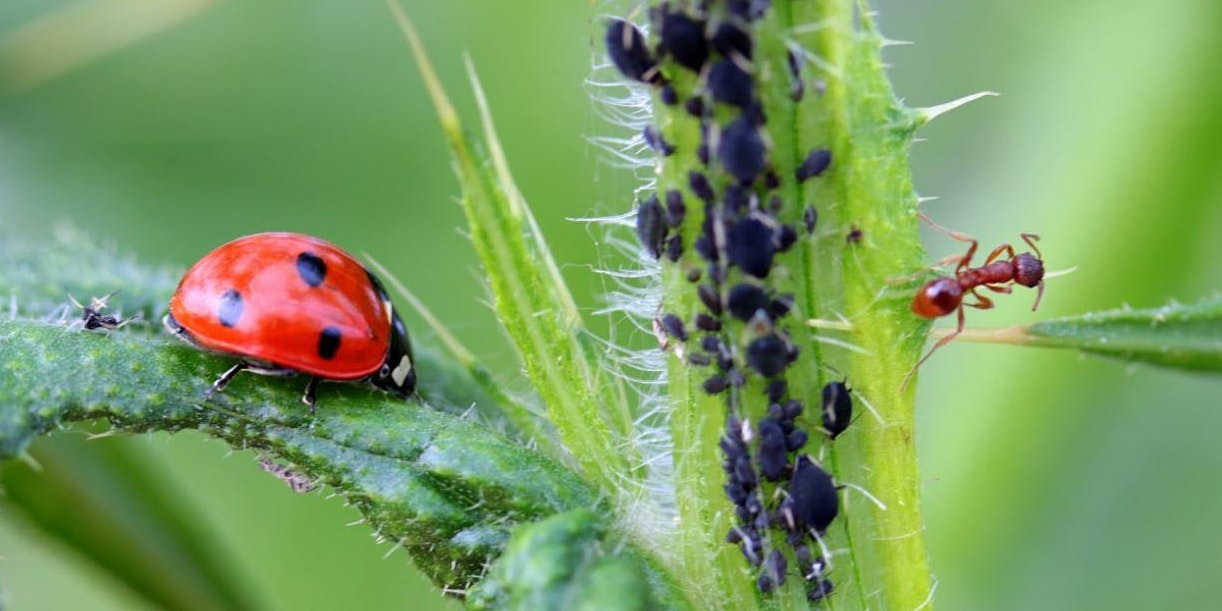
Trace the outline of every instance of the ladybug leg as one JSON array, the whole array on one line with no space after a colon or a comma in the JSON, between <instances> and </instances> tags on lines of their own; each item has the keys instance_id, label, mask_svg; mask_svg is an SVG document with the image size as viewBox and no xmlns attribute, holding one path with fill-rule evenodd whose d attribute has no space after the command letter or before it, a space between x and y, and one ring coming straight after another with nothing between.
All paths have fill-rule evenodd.
<instances>
[{"instance_id":1,"label":"ladybug leg","mask_svg":"<svg viewBox=\"0 0 1222 611\"><path fill-rule=\"evenodd\" d=\"M212 388L205 394L205 401L217 392L222 392L237 374L249 368L250 364L244 361L240 361L226 371L214 381Z\"/></svg>"},{"instance_id":2,"label":"ladybug leg","mask_svg":"<svg viewBox=\"0 0 1222 611\"><path fill-rule=\"evenodd\" d=\"M311 376L303 394L302 401L309 406L311 415L315 414L316 404L316 391L319 381L318 377Z\"/></svg>"}]
</instances>

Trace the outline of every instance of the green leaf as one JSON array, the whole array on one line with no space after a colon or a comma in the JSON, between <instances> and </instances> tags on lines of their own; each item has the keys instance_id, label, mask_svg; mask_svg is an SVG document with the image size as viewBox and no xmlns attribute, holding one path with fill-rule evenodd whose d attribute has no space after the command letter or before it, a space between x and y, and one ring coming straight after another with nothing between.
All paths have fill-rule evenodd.
<instances>
[{"instance_id":1,"label":"green leaf","mask_svg":"<svg viewBox=\"0 0 1222 611\"><path fill-rule=\"evenodd\" d=\"M1072 349L1125 361L1150 364L1189 371L1221 373L1222 369L1222 296L1214 295L1193 304L1171 304L1160 308L1137 310L1127 308L1055 319L1029 325L999 329L967 330L958 337L967 341L1009 343Z\"/></svg>"}]
</instances>

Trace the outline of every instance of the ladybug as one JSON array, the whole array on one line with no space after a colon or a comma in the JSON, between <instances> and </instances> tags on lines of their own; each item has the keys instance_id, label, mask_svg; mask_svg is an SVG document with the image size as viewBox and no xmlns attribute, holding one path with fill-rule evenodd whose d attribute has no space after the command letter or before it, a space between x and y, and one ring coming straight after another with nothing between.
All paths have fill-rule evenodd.
<instances>
[{"instance_id":1,"label":"ladybug","mask_svg":"<svg viewBox=\"0 0 1222 611\"><path fill-rule=\"evenodd\" d=\"M314 412L318 380L364 380L403 398L413 395L417 378L408 334L380 281L350 254L319 238L288 232L269 232L242 237L218 247L198 261L183 276L170 301L164 324L171 333L201 349L237 357L242 359L216 379L206 398L223 389L240 371L266 375L309 375L303 400Z\"/></svg>"}]
</instances>

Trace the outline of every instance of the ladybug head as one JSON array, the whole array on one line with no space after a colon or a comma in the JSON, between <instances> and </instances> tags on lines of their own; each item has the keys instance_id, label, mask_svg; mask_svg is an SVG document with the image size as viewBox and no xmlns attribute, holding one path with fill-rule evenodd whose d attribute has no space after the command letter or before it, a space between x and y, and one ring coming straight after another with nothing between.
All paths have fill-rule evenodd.
<instances>
[{"instance_id":1,"label":"ladybug head","mask_svg":"<svg viewBox=\"0 0 1222 611\"><path fill-rule=\"evenodd\" d=\"M392 319L390 343L387 353L386 360L380 369L370 380L375 386L405 398L409 397L415 393L417 376L412 355L410 341L407 330L397 313L392 310Z\"/></svg>"}]
</instances>

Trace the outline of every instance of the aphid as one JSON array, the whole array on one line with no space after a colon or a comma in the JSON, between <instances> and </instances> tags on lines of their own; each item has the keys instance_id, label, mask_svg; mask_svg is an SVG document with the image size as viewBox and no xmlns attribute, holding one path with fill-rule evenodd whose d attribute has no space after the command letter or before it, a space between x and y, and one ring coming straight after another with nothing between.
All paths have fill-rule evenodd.
<instances>
[{"instance_id":1,"label":"aphid","mask_svg":"<svg viewBox=\"0 0 1222 611\"><path fill-rule=\"evenodd\" d=\"M666 194L666 223L669 228L677 228L682 224L686 214L686 207L681 192L677 189L669 189Z\"/></svg>"},{"instance_id":2,"label":"aphid","mask_svg":"<svg viewBox=\"0 0 1222 611\"><path fill-rule=\"evenodd\" d=\"M666 334L679 340L685 342L689 339L689 335L682 320L676 315L672 313L667 313L661 319L661 326Z\"/></svg>"},{"instance_id":3,"label":"aphid","mask_svg":"<svg viewBox=\"0 0 1222 611\"><path fill-rule=\"evenodd\" d=\"M703 117L705 110L704 100L700 97L691 97L685 102L684 107L687 113L695 117Z\"/></svg>"},{"instance_id":4,"label":"aphid","mask_svg":"<svg viewBox=\"0 0 1222 611\"><path fill-rule=\"evenodd\" d=\"M302 399L313 411L318 380L365 380L402 398L413 394L417 376L406 329L378 279L349 254L322 239L294 233L261 233L233 240L203 257L184 275L172 297L164 323L171 332L187 342L210 351L236 356L242 359L216 380L208 394L222 390L242 370L268 375L304 374L311 377Z\"/></svg>"},{"instance_id":5,"label":"aphid","mask_svg":"<svg viewBox=\"0 0 1222 611\"><path fill-rule=\"evenodd\" d=\"M664 156L670 156L676 151L675 147L664 139L664 138L654 125L647 125L643 130L642 137L646 144L652 149Z\"/></svg>"},{"instance_id":6,"label":"aphid","mask_svg":"<svg viewBox=\"0 0 1222 611\"><path fill-rule=\"evenodd\" d=\"M689 187L694 195L707 203L713 202L716 198L714 191L706 176L700 172L694 171L690 171L688 177Z\"/></svg>"},{"instance_id":7,"label":"aphid","mask_svg":"<svg viewBox=\"0 0 1222 611\"><path fill-rule=\"evenodd\" d=\"M732 316L746 322L751 319L757 311L768 308L771 301L764 289L749 283L741 283L731 288L726 298L726 308Z\"/></svg>"},{"instance_id":8,"label":"aphid","mask_svg":"<svg viewBox=\"0 0 1222 611\"><path fill-rule=\"evenodd\" d=\"M763 178L763 185L766 190L774 190L780 187L781 183L780 177L773 168L769 168L764 171ZM752 121L757 125L763 125L765 121L759 120Z\"/></svg>"},{"instance_id":9,"label":"aphid","mask_svg":"<svg viewBox=\"0 0 1222 611\"><path fill-rule=\"evenodd\" d=\"M792 294L785 294L771 301L768 311L772 319L778 319L788 314L793 309L794 298Z\"/></svg>"},{"instance_id":10,"label":"aphid","mask_svg":"<svg viewBox=\"0 0 1222 611\"><path fill-rule=\"evenodd\" d=\"M829 438L834 440L849 426L852 416L852 407L851 390L842 382L834 381L825 385L822 390L822 425Z\"/></svg>"},{"instance_id":11,"label":"aphid","mask_svg":"<svg viewBox=\"0 0 1222 611\"><path fill-rule=\"evenodd\" d=\"M1031 247L1035 254L1027 252L1016 254L1011 244L1001 244L990 253L982 267L972 267L971 263L978 247L978 241L965 234L951 231L934 223L922 215L933 227L948 234L953 238L970 244L968 251L959 259L953 277L943 276L929 281L917 292L912 303L912 311L921 317L936 318L957 312L957 326L955 331L938 341L910 372L908 378L939 348L953 340L965 327L964 306L980 309L993 308L993 301L977 292L982 287L997 293L1011 293L1013 283L1038 290L1031 311L1037 310L1044 291L1044 267L1041 254L1035 242L1040 236L1030 233L1020 233L1023 240ZM974 304L963 301L966 294L975 297Z\"/></svg>"},{"instance_id":12,"label":"aphid","mask_svg":"<svg viewBox=\"0 0 1222 611\"><path fill-rule=\"evenodd\" d=\"M768 481L778 481L784 474L788 465L787 460L787 442L785 433L778 421L769 417L760 419L758 427L759 443L758 458L761 476Z\"/></svg>"},{"instance_id":13,"label":"aphid","mask_svg":"<svg viewBox=\"0 0 1222 611\"><path fill-rule=\"evenodd\" d=\"M662 79L655 60L651 55L646 45L646 39L638 28L622 20L612 20L608 27L605 39L609 57L622 74L631 79L652 84L659 83Z\"/></svg>"},{"instance_id":14,"label":"aphid","mask_svg":"<svg viewBox=\"0 0 1222 611\"><path fill-rule=\"evenodd\" d=\"M658 259L661 255L666 228L663 210L656 196L652 194L647 199L638 205L636 221L636 231L641 244L654 259Z\"/></svg>"},{"instance_id":15,"label":"aphid","mask_svg":"<svg viewBox=\"0 0 1222 611\"><path fill-rule=\"evenodd\" d=\"M772 266L775 252L772 228L758 218L749 217L734 224L728 229L726 237L726 255L730 262L737 266L745 273L758 278L766 278Z\"/></svg>"},{"instance_id":16,"label":"aphid","mask_svg":"<svg viewBox=\"0 0 1222 611\"><path fill-rule=\"evenodd\" d=\"M813 233L817 225L817 212L813 205L807 205L803 214L803 220L805 228L808 234Z\"/></svg>"},{"instance_id":17,"label":"aphid","mask_svg":"<svg viewBox=\"0 0 1222 611\"><path fill-rule=\"evenodd\" d=\"M786 252L796 243L798 235L793 226L786 224L780 226L776 236L777 242L777 252Z\"/></svg>"},{"instance_id":18,"label":"aphid","mask_svg":"<svg viewBox=\"0 0 1222 611\"><path fill-rule=\"evenodd\" d=\"M745 189L737 185L729 185L724 189L722 200L726 210L733 217L737 217L746 212L750 204L750 197Z\"/></svg>"},{"instance_id":19,"label":"aphid","mask_svg":"<svg viewBox=\"0 0 1222 611\"><path fill-rule=\"evenodd\" d=\"M82 315L78 322L86 330L96 330L100 329L111 330L116 330L137 319L134 317L126 319L117 316L101 314L108 306L108 300L118 292L113 292L102 297L91 297L89 305L82 305L69 294L69 299L74 305L82 310Z\"/></svg>"},{"instance_id":20,"label":"aphid","mask_svg":"<svg viewBox=\"0 0 1222 611\"><path fill-rule=\"evenodd\" d=\"M731 59L721 59L714 63L710 68L706 77L706 86L715 101L739 107L746 107L751 104L754 99L754 81L752 76Z\"/></svg>"},{"instance_id":21,"label":"aphid","mask_svg":"<svg viewBox=\"0 0 1222 611\"><path fill-rule=\"evenodd\" d=\"M710 359L707 354L697 353L694 352L687 355L688 364L695 366L706 366L710 364Z\"/></svg>"},{"instance_id":22,"label":"aphid","mask_svg":"<svg viewBox=\"0 0 1222 611\"><path fill-rule=\"evenodd\" d=\"M788 436L786 440L787 448L788 451L793 452L802 448L808 441L808 433L803 430L793 430Z\"/></svg>"},{"instance_id":23,"label":"aphid","mask_svg":"<svg viewBox=\"0 0 1222 611\"><path fill-rule=\"evenodd\" d=\"M826 578L816 577L811 581L807 591L807 599L812 602L817 602L826 598L832 594L834 589L833 583Z\"/></svg>"},{"instance_id":24,"label":"aphid","mask_svg":"<svg viewBox=\"0 0 1222 611\"><path fill-rule=\"evenodd\" d=\"M803 182L811 178L819 176L828 169L832 160L832 155L830 150L822 148L812 150L800 165L795 171L795 175L798 182Z\"/></svg>"},{"instance_id":25,"label":"aphid","mask_svg":"<svg viewBox=\"0 0 1222 611\"><path fill-rule=\"evenodd\" d=\"M864 236L864 231L855 225L852 225L849 232L846 235L846 244L852 245L859 244L862 240Z\"/></svg>"},{"instance_id":26,"label":"aphid","mask_svg":"<svg viewBox=\"0 0 1222 611\"><path fill-rule=\"evenodd\" d=\"M702 270L698 267L693 266L687 270L686 274L686 278L688 282L694 283L699 281L703 274Z\"/></svg>"},{"instance_id":27,"label":"aphid","mask_svg":"<svg viewBox=\"0 0 1222 611\"><path fill-rule=\"evenodd\" d=\"M770 378L778 375L784 371L791 361L789 347L786 341L774 332L754 340L747 345L746 352L746 361L749 366L762 376Z\"/></svg>"},{"instance_id":28,"label":"aphid","mask_svg":"<svg viewBox=\"0 0 1222 611\"><path fill-rule=\"evenodd\" d=\"M788 492L789 496L781 504L778 510L782 523L790 530L804 532L809 528L822 535L839 513L839 499L837 489L831 477L809 456L804 454L797 457Z\"/></svg>"},{"instance_id":29,"label":"aphid","mask_svg":"<svg viewBox=\"0 0 1222 611\"><path fill-rule=\"evenodd\" d=\"M722 323L717 319L707 313L701 312L696 315L695 320L695 325L699 330L707 332L719 332L722 328Z\"/></svg>"},{"instance_id":30,"label":"aphid","mask_svg":"<svg viewBox=\"0 0 1222 611\"><path fill-rule=\"evenodd\" d=\"M672 84L667 83L660 89L659 96L661 101L668 106L674 106L678 104L678 93Z\"/></svg>"},{"instance_id":31,"label":"aphid","mask_svg":"<svg viewBox=\"0 0 1222 611\"><path fill-rule=\"evenodd\" d=\"M308 493L316 488L316 484L308 475L294 471L292 468L276 463L273 459L264 457L259 459L259 465L262 470L269 473L289 486L292 491L299 494Z\"/></svg>"},{"instance_id":32,"label":"aphid","mask_svg":"<svg viewBox=\"0 0 1222 611\"><path fill-rule=\"evenodd\" d=\"M678 262L682 256L683 248L682 236L678 234L675 234L666 239L664 243L665 252L668 259L673 262Z\"/></svg>"},{"instance_id":33,"label":"aphid","mask_svg":"<svg viewBox=\"0 0 1222 611\"><path fill-rule=\"evenodd\" d=\"M735 55L744 60L752 60L753 50L753 42L748 32L728 21L719 25L711 38L712 45L719 53L728 58L734 59Z\"/></svg>"},{"instance_id":34,"label":"aphid","mask_svg":"<svg viewBox=\"0 0 1222 611\"><path fill-rule=\"evenodd\" d=\"M765 154L765 145L758 129L745 117L740 117L725 127L720 136L717 149L718 158L726 171L744 185L750 185L763 170Z\"/></svg>"},{"instance_id":35,"label":"aphid","mask_svg":"<svg viewBox=\"0 0 1222 611\"><path fill-rule=\"evenodd\" d=\"M661 30L661 48L670 54L680 65L697 72L701 69L709 54L709 43L705 36L705 23L692 18L680 13L669 13L663 18Z\"/></svg>"},{"instance_id":36,"label":"aphid","mask_svg":"<svg viewBox=\"0 0 1222 611\"><path fill-rule=\"evenodd\" d=\"M792 48L787 55L787 61L791 79L790 86L790 98L795 102L799 102L804 97L805 85L801 76L801 61L799 56Z\"/></svg>"},{"instance_id":37,"label":"aphid","mask_svg":"<svg viewBox=\"0 0 1222 611\"><path fill-rule=\"evenodd\" d=\"M728 380L724 375L718 374L714 374L704 381L702 385L703 390L708 394L712 395L717 394L725 390L728 386Z\"/></svg>"},{"instance_id":38,"label":"aphid","mask_svg":"<svg viewBox=\"0 0 1222 611\"><path fill-rule=\"evenodd\" d=\"M714 315L720 315L723 310L720 298L716 291L711 285L705 284L698 285L697 293L698 297L708 310Z\"/></svg>"}]
</instances>

